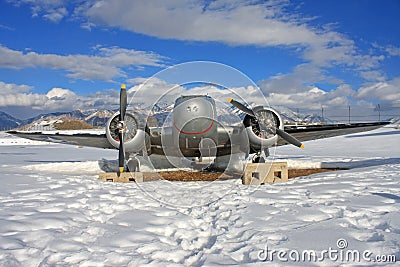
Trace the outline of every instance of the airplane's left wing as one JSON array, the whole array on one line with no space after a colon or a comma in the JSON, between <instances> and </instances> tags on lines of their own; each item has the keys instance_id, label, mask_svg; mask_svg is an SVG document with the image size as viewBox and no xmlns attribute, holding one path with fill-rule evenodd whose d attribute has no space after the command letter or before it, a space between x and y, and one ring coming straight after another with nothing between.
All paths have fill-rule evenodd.
<instances>
[{"instance_id":1,"label":"airplane's left wing","mask_svg":"<svg viewBox=\"0 0 400 267\"><path fill-rule=\"evenodd\" d=\"M376 129L391 123L389 122L375 122L373 123L363 123L341 124L320 125L300 126L285 126L284 130L291 135L301 142L320 139L331 137L344 135L361 132L370 131ZM280 138L276 144L281 145L289 144L285 140Z\"/></svg>"},{"instance_id":2,"label":"airplane's left wing","mask_svg":"<svg viewBox=\"0 0 400 267\"><path fill-rule=\"evenodd\" d=\"M82 146L110 149L114 148L107 139L106 134L102 133L101 134L93 133L73 133L69 134L51 133L34 132L14 131L8 131L7 133L23 138L31 139L32 140L50 142L66 144Z\"/></svg>"},{"instance_id":3,"label":"airplane's left wing","mask_svg":"<svg viewBox=\"0 0 400 267\"><path fill-rule=\"evenodd\" d=\"M244 118L243 123L246 129L251 147L255 151L260 151L264 148L267 148L276 145L274 144L280 145L291 144L304 149L302 142L330 137L343 135L360 132L368 131L379 128L390 123L388 122L360 123L305 126L285 126L282 118L277 111L269 107L257 106L251 109L247 107L243 104L231 98L227 99L232 105L246 114Z\"/></svg>"}]
</instances>

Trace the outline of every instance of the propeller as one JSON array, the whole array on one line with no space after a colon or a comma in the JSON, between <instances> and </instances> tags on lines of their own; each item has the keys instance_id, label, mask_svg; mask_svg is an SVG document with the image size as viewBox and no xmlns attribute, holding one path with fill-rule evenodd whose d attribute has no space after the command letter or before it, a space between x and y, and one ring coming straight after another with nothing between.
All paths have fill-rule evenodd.
<instances>
[{"instance_id":1,"label":"propeller","mask_svg":"<svg viewBox=\"0 0 400 267\"><path fill-rule=\"evenodd\" d=\"M235 107L247 114L253 117L256 117L253 111L253 110L250 109L245 106L241 103L231 98L228 98L228 102L232 104Z\"/></svg>"},{"instance_id":2,"label":"propeller","mask_svg":"<svg viewBox=\"0 0 400 267\"><path fill-rule=\"evenodd\" d=\"M126 85L122 83L120 93L120 119L118 124L119 132L119 142L120 140L119 149L119 156L118 160L119 168L117 173L118 177L119 177L122 172L123 174L125 163L125 156L123 144L124 144L124 134L126 130L125 123L125 117L127 106L127 98Z\"/></svg>"},{"instance_id":3,"label":"propeller","mask_svg":"<svg viewBox=\"0 0 400 267\"><path fill-rule=\"evenodd\" d=\"M274 127L277 134L286 141L291 144L296 146L300 148L304 148L304 144L303 144L298 140L294 137L286 132L278 128Z\"/></svg>"},{"instance_id":4,"label":"propeller","mask_svg":"<svg viewBox=\"0 0 400 267\"><path fill-rule=\"evenodd\" d=\"M296 146L300 148L304 148L304 146L301 142L291 135L284 131L276 127L273 127L274 131L275 129L276 134L289 143ZM228 102L229 102L235 107L252 117L254 117L257 121L258 119L255 113L250 109L241 103L237 101L232 99L233 98L228 98Z\"/></svg>"}]
</instances>

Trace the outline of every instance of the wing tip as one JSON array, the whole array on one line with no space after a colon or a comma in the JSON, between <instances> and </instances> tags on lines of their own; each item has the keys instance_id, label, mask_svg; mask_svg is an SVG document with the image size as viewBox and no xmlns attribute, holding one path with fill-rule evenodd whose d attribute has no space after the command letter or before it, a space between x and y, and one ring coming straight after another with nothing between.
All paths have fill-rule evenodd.
<instances>
[{"instance_id":1,"label":"wing tip","mask_svg":"<svg viewBox=\"0 0 400 267\"><path fill-rule=\"evenodd\" d=\"M234 100L232 98L228 98L228 102L230 103Z\"/></svg>"}]
</instances>

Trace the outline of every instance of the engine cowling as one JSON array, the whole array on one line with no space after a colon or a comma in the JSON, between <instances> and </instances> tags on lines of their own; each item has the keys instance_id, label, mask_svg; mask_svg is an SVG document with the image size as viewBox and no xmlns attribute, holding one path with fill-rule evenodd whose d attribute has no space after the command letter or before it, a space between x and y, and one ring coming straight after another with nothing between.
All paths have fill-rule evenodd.
<instances>
[{"instance_id":1,"label":"engine cowling","mask_svg":"<svg viewBox=\"0 0 400 267\"><path fill-rule=\"evenodd\" d=\"M283 129L283 122L281 117L278 112L268 107L258 106L252 109L257 118L247 115L244 117L243 123L246 129L251 147L257 149L267 148L272 146L276 143L278 139L278 134L277 136L275 128Z\"/></svg>"},{"instance_id":2,"label":"engine cowling","mask_svg":"<svg viewBox=\"0 0 400 267\"><path fill-rule=\"evenodd\" d=\"M146 136L145 128L139 119L139 117L131 113L127 112L125 116L125 121L126 131L124 137L124 147L125 153L136 153L142 151L146 146L146 142L148 139ZM120 112L116 112L108 121L106 127L106 135L108 140L114 147L118 149L120 144L119 135L119 129L118 125L120 120L119 117Z\"/></svg>"}]
</instances>

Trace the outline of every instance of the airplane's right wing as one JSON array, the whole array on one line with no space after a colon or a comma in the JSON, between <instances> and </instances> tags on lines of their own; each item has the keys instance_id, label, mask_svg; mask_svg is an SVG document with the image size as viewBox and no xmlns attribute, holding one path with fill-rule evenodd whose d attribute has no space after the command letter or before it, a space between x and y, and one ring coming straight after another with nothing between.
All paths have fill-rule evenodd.
<instances>
[{"instance_id":1,"label":"airplane's right wing","mask_svg":"<svg viewBox=\"0 0 400 267\"><path fill-rule=\"evenodd\" d=\"M74 133L66 134L54 133L48 134L50 133L34 132L14 131L10 131L6 133L8 133L19 137L28 139L32 140L49 142L67 144L73 145L111 149L115 148L108 140L105 133Z\"/></svg>"}]
</instances>

